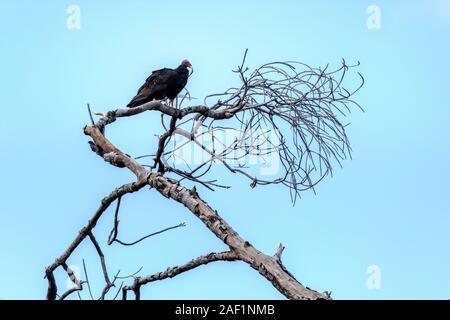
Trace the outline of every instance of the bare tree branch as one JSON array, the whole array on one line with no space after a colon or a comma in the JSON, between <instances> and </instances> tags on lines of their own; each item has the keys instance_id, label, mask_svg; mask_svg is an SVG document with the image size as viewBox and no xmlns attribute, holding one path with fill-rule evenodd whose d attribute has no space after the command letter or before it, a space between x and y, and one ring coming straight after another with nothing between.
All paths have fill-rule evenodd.
<instances>
[{"instance_id":1,"label":"bare tree branch","mask_svg":"<svg viewBox=\"0 0 450 320\"><path fill-rule=\"evenodd\" d=\"M158 231L154 232L142 237L135 241L131 242L126 242L122 241L117 238L118 234L118 229L120 221L118 218L120 207L121 201L121 197L117 198L117 203L114 218L114 224L108 238L107 244L110 245L115 242L125 246L131 246L136 244L148 238L165 232L174 229L181 227L185 227L186 225L184 222L174 226L168 227ZM96 249L98 245L98 251L97 249L98 252L100 248L97 242ZM102 261L104 262L104 258Z\"/></svg>"},{"instance_id":2,"label":"bare tree branch","mask_svg":"<svg viewBox=\"0 0 450 320\"><path fill-rule=\"evenodd\" d=\"M107 244L110 245L114 242L117 237L118 233L118 228L120 220L118 218L120 207L121 202L121 198L120 196L117 200L117 201L114 218L114 225L112 229L108 238Z\"/></svg>"},{"instance_id":3,"label":"bare tree branch","mask_svg":"<svg viewBox=\"0 0 450 320\"><path fill-rule=\"evenodd\" d=\"M86 280L85 280L88 287L89 294L91 298L91 300L94 300L90 284L87 270L84 258L83 261L83 268Z\"/></svg>"},{"instance_id":4,"label":"bare tree branch","mask_svg":"<svg viewBox=\"0 0 450 320\"><path fill-rule=\"evenodd\" d=\"M51 265L47 267L45 271L49 286L47 293L47 299L52 300L56 299L57 289L57 285L53 273L55 269L61 266L67 271L66 268L68 269L66 262L71 255L82 241L89 235L99 219L112 202L120 196L137 191L148 183L144 180L126 184L116 189L103 199L100 206L89 221L87 225L80 230L78 234L69 246ZM75 283L77 282L71 280Z\"/></svg>"},{"instance_id":5,"label":"bare tree branch","mask_svg":"<svg viewBox=\"0 0 450 320\"><path fill-rule=\"evenodd\" d=\"M123 294L123 298L126 299L126 291L131 291L136 292L143 285L156 281L174 277L180 274L211 262L220 261L234 261L239 259L237 254L232 251L226 251L228 252L215 253L211 253L207 255L196 258L182 265L170 268L162 272L154 274L149 276L143 277L135 277L133 284L126 286L122 287Z\"/></svg>"},{"instance_id":6,"label":"bare tree branch","mask_svg":"<svg viewBox=\"0 0 450 320\"><path fill-rule=\"evenodd\" d=\"M201 220L208 228L211 231L234 251L242 261L246 262L272 283L277 289L287 297L291 299L326 299L325 295L310 289L306 288L291 275L285 269L274 257L268 256L257 250L248 242L244 240L212 209L195 193L190 190L179 185L177 181L172 180L158 173L148 171L143 167L137 169L134 162L128 161L129 157L125 155L121 150L113 155L120 163L124 163L129 169L147 177L147 183L166 197L181 203L185 206ZM96 144L104 150L112 150L117 149L105 138L100 136L98 127L85 127L85 133L91 136ZM135 287L135 297L140 298L140 288ZM143 171L148 172L144 175Z\"/></svg>"},{"instance_id":7,"label":"bare tree branch","mask_svg":"<svg viewBox=\"0 0 450 320\"><path fill-rule=\"evenodd\" d=\"M285 247L280 243L274 256L276 260L280 263L281 263L281 258L282 254L284 251Z\"/></svg>"},{"instance_id":8,"label":"bare tree branch","mask_svg":"<svg viewBox=\"0 0 450 320\"><path fill-rule=\"evenodd\" d=\"M127 246L132 246L150 237L163 233L167 231L181 227L185 227L186 225L184 222L177 225L169 227L166 228L149 234L140 238L139 239L132 242L124 242L118 239L113 240L116 242L117 242L122 245Z\"/></svg>"},{"instance_id":9,"label":"bare tree branch","mask_svg":"<svg viewBox=\"0 0 450 320\"><path fill-rule=\"evenodd\" d=\"M83 282L79 279L78 279L74 273L66 263L62 263L62 266L68 275L70 280L71 280L74 285L73 287L69 289L61 295L59 299L63 300L73 293L81 291L83 288Z\"/></svg>"},{"instance_id":10,"label":"bare tree branch","mask_svg":"<svg viewBox=\"0 0 450 320\"><path fill-rule=\"evenodd\" d=\"M149 237L185 225L181 224L148 235L130 243L118 240L119 214L122 195L137 191L146 185L152 187L162 195L181 204L191 211L213 234L229 247L229 251L206 255L160 273L144 277L132 275L134 282L129 285L121 285L114 298L122 291L122 298L126 299L128 291L133 291L136 299L140 299L140 287L148 283L172 277L213 261L243 261L256 270L288 299L330 299L330 292L321 293L304 286L286 269L281 260L284 247L281 243L273 257L259 251L245 240L210 207L199 195L196 188L188 189L179 183L186 179L213 191L214 187L229 188L215 178L208 177L217 162L230 172L248 179L252 188L259 185L280 184L287 187L294 203L302 191L312 189L327 175L332 173L333 162L341 165L341 161L350 157L351 148L345 131L346 125L338 118L346 116L353 106L360 107L353 99L353 95L360 89L365 81L358 72L360 84L354 89L347 89L344 83L348 71L358 65L347 65L344 60L338 69L313 68L299 62L276 62L265 64L251 72L245 66L247 50L242 61L235 71L240 84L221 93L207 96L201 105L183 106L187 93L175 107L160 101L153 101L134 108L118 109L102 113L93 113L102 117L95 123L89 105L88 110L92 125L84 127L84 133L92 139L89 143L92 150L104 160L114 166L130 170L136 177L136 182L119 187L102 200L100 207L59 258L45 270L48 283L47 299L54 299L58 296L56 283L53 273L56 268L62 266L76 286L63 293L60 298L64 299L72 293L81 291L83 282L75 277L66 262L81 242L88 236L99 255L106 284L99 299L104 298L117 279L125 279L117 273L112 282L109 278L103 252L92 231L99 219L112 202L117 201L114 217L114 224L107 241L108 245L116 242L127 246L136 244ZM155 111L161 113L161 122L165 131L159 138L155 154L133 158L116 147L105 137L105 127L122 117L134 116L147 111ZM276 158L281 166L276 175L263 177L257 173L247 157L257 157L265 163ZM206 157L198 163L191 163L177 153L186 147L194 147ZM153 163L145 164L138 161L152 156ZM170 116L170 123L167 127L163 119Z\"/></svg>"}]
</instances>

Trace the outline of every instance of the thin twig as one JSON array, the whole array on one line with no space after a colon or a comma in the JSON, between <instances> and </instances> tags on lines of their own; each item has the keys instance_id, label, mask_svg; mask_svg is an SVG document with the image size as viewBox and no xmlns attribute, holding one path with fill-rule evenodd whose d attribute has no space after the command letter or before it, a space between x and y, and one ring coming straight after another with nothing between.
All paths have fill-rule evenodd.
<instances>
[{"instance_id":1,"label":"thin twig","mask_svg":"<svg viewBox=\"0 0 450 320\"><path fill-rule=\"evenodd\" d=\"M85 263L85 259L82 260L83 263L83 267L86 280L86 281L88 288L89 293L92 301L93 300L94 300L92 293L90 284L87 271Z\"/></svg>"},{"instance_id":2,"label":"thin twig","mask_svg":"<svg viewBox=\"0 0 450 320\"><path fill-rule=\"evenodd\" d=\"M114 242L117 237L118 231L119 222L118 217L120 206L121 201L121 197L118 197L115 211L114 220L114 225L109 235L107 244L110 245Z\"/></svg>"},{"instance_id":3,"label":"thin twig","mask_svg":"<svg viewBox=\"0 0 450 320\"><path fill-rule=\"evenodd\" d=\"M122 245L127 246L132 246L150 237L163 233L167 231L181 227L185 227L186 225L184 222L177 225L163 229L159 231L149 234L135 241L129 243L121 241L122 240L116 239L115 238L115 242L117 242Z\"/></svg>"},{"instance_id":4,"label":"thin twig","mask_svg":"<svg viewBox=\"0 0 450 320\"><path fill-rule=\"evenodd\" d=\"M87 103L87 107L91 122L92 125L95 125L95 121L94 121L92 113L90 107L89 103Z\"/></svg>"}]
</instances>

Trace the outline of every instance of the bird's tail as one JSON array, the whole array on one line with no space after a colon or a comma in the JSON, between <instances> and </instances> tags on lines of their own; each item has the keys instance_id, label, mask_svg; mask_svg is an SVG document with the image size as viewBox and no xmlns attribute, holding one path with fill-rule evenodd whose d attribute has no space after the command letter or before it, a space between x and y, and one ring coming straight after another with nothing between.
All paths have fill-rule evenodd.
<instances>
[{"instance_id":1,"label":"bird's tail","mask_svg":"<svg viewBox=\"0 0 450 320\"><path fill-rule=\"evenodd\" d=\"M136 95L130 102L127 106L128 108L132 108L137 107L143 104L152 100L154 99L151 97L139 95Z\"/></svg>"}]
</instances>

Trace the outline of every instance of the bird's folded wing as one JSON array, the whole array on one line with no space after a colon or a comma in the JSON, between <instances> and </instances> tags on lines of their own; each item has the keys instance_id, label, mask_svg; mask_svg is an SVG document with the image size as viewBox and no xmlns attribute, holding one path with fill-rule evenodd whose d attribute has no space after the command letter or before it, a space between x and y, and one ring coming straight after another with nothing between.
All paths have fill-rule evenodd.
<instances>
[{"instance_id":1,"label":"bird's folded wing","mask_svg":"<svg viewBox=\"0 0 450 320\"><path fill-rule=\"evenodd\" d=\"M159 81L160 83L161 76L171 69L165 68L161 69L152 71L152 74L147 78L145 82L138 90L138 94L140 94L141 90L142 90L146 87L150 87L158 84Z\"/></svg>"}]
</instances>

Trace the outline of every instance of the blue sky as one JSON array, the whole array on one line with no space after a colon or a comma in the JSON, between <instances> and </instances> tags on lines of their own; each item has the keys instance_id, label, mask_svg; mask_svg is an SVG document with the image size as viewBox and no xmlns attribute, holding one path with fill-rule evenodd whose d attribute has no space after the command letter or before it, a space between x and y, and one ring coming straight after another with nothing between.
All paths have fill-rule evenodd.
<instances>
[{"instance_id":1,"label":"blue sky","mask_svg":"<svg viewBox=\"0 0 450 320\"><path fill-rule=\"evenodd\" d=\"M450 2L442 0L420 1L230 1L219 3L211 1L21 1L0 2L0 51L2 107L0 122L1 165L0 204L0 298L42 299L45 295L44 268L63 251L96 209L101 198L117 186L133 180L128 171L110 167L90 151L81 129L89 122L85 107L88 101L96 112L109 110L127 103L150 71L163 66L174 67L187 56L196 70L187 87L197 97L225 89L236 82L231 70L239 64L244 48L249 48L248 63L251 68L272 60L298 60L314 66L338 65L343 57L350 62L360 61L366 84L355 98L367 112L354 111L348 118L353 157L318 186L315 194L307 191L293 208L286 189L272 186L250 189L247 180L229 176L233 189L213 193L200 189L204 198L245 238L266 253L274 252L279 242L285 243L284 262L303 284L315 289L332 291L334 299L446 299L450 298L449 211L450 168L448 88L450 45L447 40L450 29ZM122 200L121 238L128 242L150 232L182 222L188 226L147 240L133 248L106 247L105 241L112 222L113 210L106 212L95 232L105 251L110 272L132 273L142 266L141 275L154 273L212 251L225 250L224 246L184 208L151 190L144 190ZM264 279L243 263L218 263L205 266L170 280L152 284L141 291L144 298L240 298L273 299L284 298ZM154 135L161 132L156 113L132 119L124 119L108 130L108 137L131 155L143 154L156 145ZM103 286L98 259L91 244L86 241L68 263L80 266L85 257L94 292ZM81 10L81 30L70 30L66 28L67 6L77 4ZM381 29L371 30L366 27L367 7L374 4L381 9ZM367 267L377 265L381 272L381 289L368 289ZM59 288L65 288L66 278L58 272Z\"/></svg>"}]
</instances>

